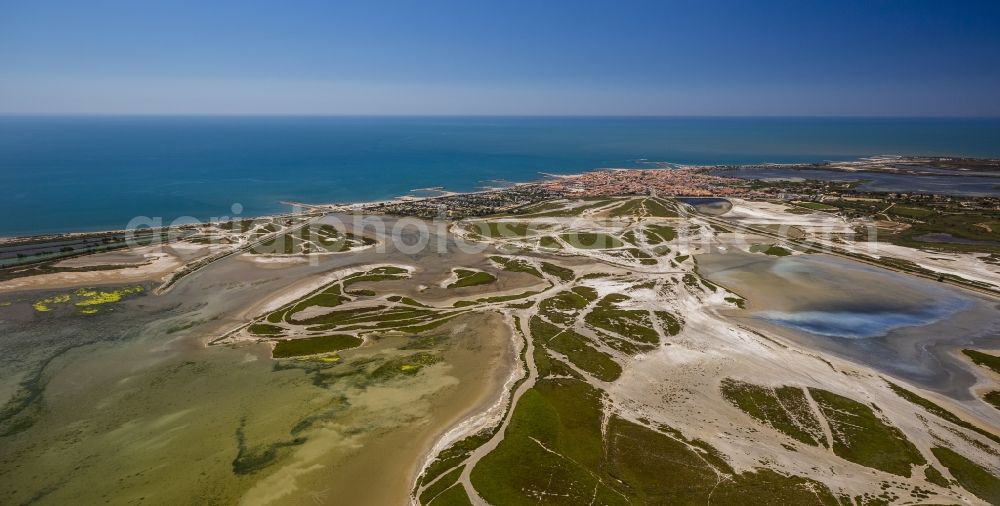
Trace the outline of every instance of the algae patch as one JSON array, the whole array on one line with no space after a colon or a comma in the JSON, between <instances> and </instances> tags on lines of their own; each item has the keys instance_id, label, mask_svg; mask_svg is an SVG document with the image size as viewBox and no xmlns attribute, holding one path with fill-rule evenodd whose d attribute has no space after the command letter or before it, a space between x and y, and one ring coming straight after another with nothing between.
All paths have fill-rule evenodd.
<instances>
[{"instance_id":1,"label":"algae patch","mask_svg":"<svg viewBox=\"0 0 1000 506\"><path fill-rule=\"evenodd\" d=\"M102 306L116 303L130 296L142 293L145 289L139 285L127 286L107 291L93 288L82 288L70 293L63 293L36 300L31 305L36 312L50 312L58 307L72 302L73 306L77 308L81 314L93 314L99 312Z\"/></svg>"}]
</instances>

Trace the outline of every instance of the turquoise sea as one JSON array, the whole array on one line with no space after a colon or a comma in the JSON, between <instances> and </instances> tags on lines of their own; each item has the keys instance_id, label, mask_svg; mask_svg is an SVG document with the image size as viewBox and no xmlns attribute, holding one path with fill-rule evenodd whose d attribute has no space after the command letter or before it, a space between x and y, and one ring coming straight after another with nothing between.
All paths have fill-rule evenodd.
<instances>
[{"instance_id":1,"label":"turquoise sea","mask_svg":"<svg viewBox=\"0 0 1000 506\"><path fill-rule=\"evenodd\" d=\"M231 215L232 204L241 203L245 217L288 210L278 201L327 202L376 200L397 196L415 188L438 186L460 191L474 190L488 180L526 181L541 178L540 173L572 173L606 167L639 167L650 161L706 164L767 162L808 162L882 154L926 154L1000 157L1000 119L696 118L347 117L0 117L0 236L122 228L135 216L162 217L166 223L183 215L201 219Z\"/></svg>"}]
</instances>

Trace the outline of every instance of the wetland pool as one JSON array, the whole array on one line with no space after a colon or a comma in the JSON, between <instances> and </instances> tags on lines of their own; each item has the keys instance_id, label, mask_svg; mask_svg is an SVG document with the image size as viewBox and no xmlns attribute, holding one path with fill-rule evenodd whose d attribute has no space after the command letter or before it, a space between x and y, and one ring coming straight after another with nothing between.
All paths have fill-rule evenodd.
<instances>
[{"instance_id":1,"label":"wetland pool","mask_svg":"<svg viewBox=\"0 0 1000 506\"><path fill-rule=\"evenodd\" d=\"M819 169L755 168L715 171L716 175L746 179L803 181L810 180L841 182L862 182L856 190L864 192L913 192L935 194L972 196L1000 196L1000 177L990 173L979 173L971 174L944 171L940 174L916 175L871 171L859 171L855 172Z\"/></svg>"},{"instance_id":2,"label":"wetland pool","mask_svg":"<svg viewBox=\"0 0 1000 506\"><path fill-rule=\"evenodd\" d=\"M975 346L994 347L1000 344L1000 308L995 301L932 282L826 255L798 255L778 258L733 251L698 256L700 272L708 279L738 293L748 300L747 310L728 312L728 316L742 324L784 337L807 347L840 356L959 399L967 400L973 397L968 389L977 382L975 375L956 354L963 347Z\"/></svg>"}]
</instances>

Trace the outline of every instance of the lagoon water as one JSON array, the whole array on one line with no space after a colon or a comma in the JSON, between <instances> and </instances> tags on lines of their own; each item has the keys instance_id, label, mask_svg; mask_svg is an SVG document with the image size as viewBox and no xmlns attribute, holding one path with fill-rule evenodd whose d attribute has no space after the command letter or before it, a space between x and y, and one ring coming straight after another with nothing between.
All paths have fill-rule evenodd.
<instances>
[{"instance_id":1,"label":"lagoon water","mask_svg":"<svg viewBox=\"0 0 1000 506\"><path fill-rule=\"evenodd\" d=\"M957 177L950 175L916 175L872 172L849 172L829 170L774 168L755 168L742 168L737 171L720 171L720 175L725 175L748 179L802 180L807 179L826 181L839 181L862 182L857 188L860 191L877 192L911 192L971 196L1000 196L1000 174L968 175Z\"/></svg>"},{"instance_id":2,"label":"lagoon water","mask_svg":"<svg viewBox=\"0 0 1000 506\"><path fill-rule=\"evenodd\" d=\"M856 339L863 339L884 336L897 329L931 324L969 306L969 302L958 300L947 300L941 303L904 310L878 308L865 308L830 310L810 310L794 312L762 311L757 316L766 320L799 330L822 336Z\"/></svg>"},{"instance_id":3,"label":"lagoon water","mask_svg":"<svg viewBox=\"0 0 1000 506\"><path fill-rule=\"evenodd\" d=\"M1000 156L1000 119L640 118L392 117L8 117L0 120L0 236L122 228L135 216L163 217L165 224L183 215L203 219L231 215L234 202L242 204L242 216L286 211L279 201L324 202L375 200L394 197L416 188L442 186L455 191L473 190L490 180L524 181L539 179L541 173L572 173L605 167L643 167L651 160L695 164L774 162L807 162L891 153Z\"/></svg>"},{"instance_id":4,"label":"lagoon water","mask_svg":"<svg viewBox=\"0 0 1000 506\"><path fill-rule=\"evenodd\" d=\"M847 358L958 399L971 399L969 389L977 379L955 355L957 348L980 346L991 348L1000 345L1000 306L996 302L930 281L911 277L842 259L820 255L799 255L778 258L735 251L698 256L700 272L711 280L747 297L748 311L736 311L732 315L737 321L775 335L780 335L813 349Z\"/></svg>"},{"instance_id":5,"label":"lagoon water","mask_svg":"<svg viewBox=\"0 0 1000 506\"><path fill-rule=\"evenodd\" d=\"M315 263L260 264L239 256L226 257L179 281L170 292L154 296L150 290L93 315L83 316L66 304L45 313L34 310L31 302L68 290L3 293L0 304L0 504L336 504L369 505L404 504L422 457L446 429L495 402L515 363L515 342L498 314L464 315L422 340L400 335L373 336L364 347L342 352L338 364L271 360L270 346L260 343L208 347L204 344L262 312L269 299L296 292L336 270L370 264L371 251L320 256ZM448 276L451 265L484 265L487 253L465 254L450 242L446 261L430 248L415 254L395 250L391 241L378 260L415 266L415 278L391 290L437 304L454 295L441 289L436 298L416 294L419 286ZM413 353L430 353L440 359L415 374L378 375L357 372ZM516 274L502 278L518 287ZM529 284L538 278L520 273Z\"/></svg>"}]
</instances>

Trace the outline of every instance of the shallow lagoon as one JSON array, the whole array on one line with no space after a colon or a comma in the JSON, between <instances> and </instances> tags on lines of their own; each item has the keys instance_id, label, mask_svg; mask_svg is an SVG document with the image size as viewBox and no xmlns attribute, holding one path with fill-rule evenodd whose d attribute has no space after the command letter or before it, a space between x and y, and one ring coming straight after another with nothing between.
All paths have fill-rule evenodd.
<instances>
[{"instance_id":1,"label":"shallow lagoon","mask_svg":"<svg viewBox=\"0 0 1000 506\"><path fill-rule=\"evenodd\" d=\"M1000 177L993 175L923 175L919 176L880 172L852 172L818 169L752 168L743 168L736 171L719 171L717 175L749 179L774 179L864 182L857 187L858 191L873 192L911 192L973 196L1000 196Z\"/></svg>"},{"instance_id":2,"label":"shallow lagoon","mask_svg":"<svg viewBox=\"0 0 1000 506\"><path fill-rule=\"evenodd\" d=\"M676 200L694 207L699 213L715 216L723 215L732 209L733 205L731 201L723 198L709 197L681 197Z\"/></svg>"},{"instance_id":3,"label":"shallow lagoon","mask_svg":"<svg viewBox=\"0 0 1000 506\"><path fill-rule=\"evenodd\" d=\"M293 361L273 362L266 344L204 347L205 342L258 313L269 295L280 294L333 269L370 261L402 262L419 267L422 277L443 278L447 265L433 251L407 256L391 250L375 258L368 253L327 256L317 264L258 264L239 257L228 258L181 280L164 296L141 295L121 302L110 312L81 317L70 306L43 313L33 312L30 302L54 292L25 292L0 298L13 303L0 308L0 388L6 402L25 379L38 378L31 386L39 395L0 429L23 423L0 441L0 504L130 503L168 504L399 504L405 501L418 461L443 431L494 400L513 365L513 342L499 316L469 315L435 330L432 340L417 340L402 336L384 336L359 349L342 352L343 362L333 365ZM376 375L378 366L401 356L430 352L441 359L416 374ZM473 266L477 257L452 255L448 258Z\"/></svg>"},{"instance_id":4,"label":"shallow lagoon","mask_svg":"<svg viewBox=\"0 0 1000 506\"><path fill-rule=\"evenodd\" d=\"M767 310L757 312L757 316L769 321L822 336L856 339L883 337L898 329L933 324L971 307L974 300L948 288L868 266L829 257L792 257L775 261L769 271L785 282L799 285L793 292L807 289L800 284L804 280L816 285L817 289L830 291L829 301L804 303L793 311ZM868 279L857 280L858 275Z\"/></svg>"},{"instance_id":5,"label":"shallow lagoon","mask_svg":"<svg viewBox=\"0 0 1000 506\"><path fill-rule=\"evenodd\" d=\"M884 336L897 329L931 324L949 316L969 305L963 301L950 301L940 305L908 310L897 310L889 308L826 310L816 310L792 312L764 311L757 314L763 319L789 327L823 336L853 339L864 339Z\"/></svg>"},{"instance_id":6,"label":"shallow lagoon","mask_svg":"<svg viewBox=\"0 0 1000 506\"><path fill-rule=\"evenodd\" d=\"M957 349L975 344L989 347L1000 345L1000 310L997 303L950 287L837 258L821 255L800 255L779 258L732 251L698 256L700 272L711 280L748 298L748 310L732 312L731 316L745 325L785 337L808 347L841 356L959 399L971 399L970 389L976 378L963 361L954 355Z\"/></svg>"}]
</instances>

